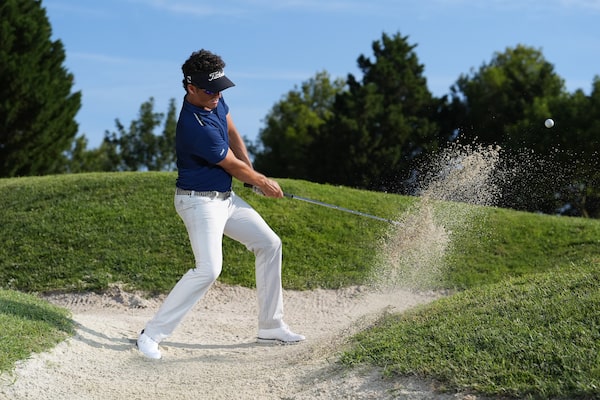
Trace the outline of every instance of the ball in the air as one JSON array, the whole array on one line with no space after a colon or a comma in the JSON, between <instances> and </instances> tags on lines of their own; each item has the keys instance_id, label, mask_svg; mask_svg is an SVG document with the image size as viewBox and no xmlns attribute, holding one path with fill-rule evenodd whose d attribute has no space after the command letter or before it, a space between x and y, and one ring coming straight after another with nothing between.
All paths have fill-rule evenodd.
<instances>
[{"instance_id":1,"label":"ball in the air","mask_svg":"<svg viewBox=\"0 0 600 400\"><path fill-rule=\"evenodd\" d=\"M544 123L547 128L551 128L554 126L554 122L553 119L546 119Z\"/></svg>"}]
</instances>

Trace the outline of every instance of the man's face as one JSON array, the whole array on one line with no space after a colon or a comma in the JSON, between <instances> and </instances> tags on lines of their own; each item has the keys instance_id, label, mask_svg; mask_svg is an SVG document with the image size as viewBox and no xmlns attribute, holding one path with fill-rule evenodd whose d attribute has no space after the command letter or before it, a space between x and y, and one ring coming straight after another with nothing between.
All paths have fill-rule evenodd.
<instances>
[{"instance_id":1,"label":"man's face","mask_svg":"<svg viewBox=\"0 0 600 400\"><path fill-rule=\"evenodd\" d=\"M221 92L213 92L197 87L192 84L187 84L187 100L192 104L204 108L208 110L212 110L217 107L219 100L221 96Z\"/></svg>"}]
</instances>

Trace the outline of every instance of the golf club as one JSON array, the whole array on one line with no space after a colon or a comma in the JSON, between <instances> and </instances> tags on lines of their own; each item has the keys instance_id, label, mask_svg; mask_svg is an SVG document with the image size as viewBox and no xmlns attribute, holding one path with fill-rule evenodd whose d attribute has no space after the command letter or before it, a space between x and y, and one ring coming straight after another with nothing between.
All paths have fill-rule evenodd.
<instances>
[{"instance_id":1,"label":"golf club","mask_svg":"<svg viewBox=\"0 0 600 400\"><path fill-rule=\"evenodd\" d=\"M401 224L397 221L369 214L354 210L331 204L308 198L299 196L292 194L283 192L285 197L298 200L317 205L330 208L349 213L373 219L390 223L396 225ZM252 185L245 183L244 186L250 188L252 188L255 193L262 194L259 188L255 187Z\"/></svg>"}]
</instances>

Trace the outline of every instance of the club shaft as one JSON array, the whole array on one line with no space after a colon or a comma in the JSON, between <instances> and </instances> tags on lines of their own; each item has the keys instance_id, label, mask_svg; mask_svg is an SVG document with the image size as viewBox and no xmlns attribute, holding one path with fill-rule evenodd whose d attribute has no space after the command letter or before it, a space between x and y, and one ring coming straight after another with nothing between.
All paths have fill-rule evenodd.
<instances>
[{"instance_id":1,"label":"club shaft","mask_svg":"<svg viewBox=\"0 0 600 400\"><path fill-rule=\"evenodd\" d=\"M294 194L284 193L284 196L289 198L298 200L317 205L330 208L349 213L369 218L394 224L397 224L397 221L392 220L358 211L346 208L312 199L295 195Z\"/></svg>"},{"instance_id":2,"label":"club shaft","mask_svg":"<svg viewBox=\"0 0 600 400\"><path fill-rule=\"evenodd\" d=\"M380 217L373 215L350 209L331 204L308 198L299 196L292 194L284 192L284 196L288 198L294 199L321 206L353 214L365 217L398 225L400 222ZM244 182L244 187L253 188L253 185Z\"/></svg>"}]
</instances>

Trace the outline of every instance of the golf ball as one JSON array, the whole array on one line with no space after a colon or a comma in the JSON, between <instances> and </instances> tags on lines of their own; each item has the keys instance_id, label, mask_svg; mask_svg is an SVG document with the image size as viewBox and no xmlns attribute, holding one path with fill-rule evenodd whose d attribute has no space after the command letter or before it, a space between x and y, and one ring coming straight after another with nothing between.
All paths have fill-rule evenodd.
<instances>
[{"instance_id":1,"label":"golf ball","mask_svg":"<svg viewBox=\"0 0 600 400\"><path fill-rule=\"evenodd\" d=\"M554 122L553 119L546 119L544 123L547 128L551 128L554 126Z\"/></svg>"}]
</instances>

